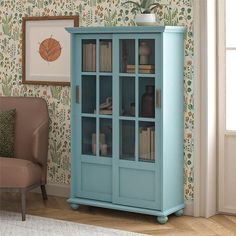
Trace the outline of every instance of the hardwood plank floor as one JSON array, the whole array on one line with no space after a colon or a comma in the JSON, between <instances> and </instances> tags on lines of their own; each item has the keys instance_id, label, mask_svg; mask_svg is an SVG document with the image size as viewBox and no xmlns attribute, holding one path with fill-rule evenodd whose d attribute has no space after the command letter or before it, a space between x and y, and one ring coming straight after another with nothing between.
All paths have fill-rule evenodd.
<instances>
[{"instance_id":1,"label":"hardwood plank floor","mask_svg":"<svg viewBox=\"0 0 236 236\"><path fill-rule=\"evenodd\" d=\"M202 218L197 218L186 216L177 217L173 215L169 216L169 221L165 225L161 225L156 221L156 217L147 215L118 211L94 207L84 206L80 206L80 209L76 211L72 210L66 201L66 198L49 196L47 201L43 201L41 195L36 193L28 193L27 198L27 214L58 219L92 225L118 229L151 235L195 236L231 236L236 235L236 216L218 215L212 217L208 219ZM3 210L16 211L20 212L20 195L17 193L0 193L0 209Z\"/></svg>"}]
</instances>

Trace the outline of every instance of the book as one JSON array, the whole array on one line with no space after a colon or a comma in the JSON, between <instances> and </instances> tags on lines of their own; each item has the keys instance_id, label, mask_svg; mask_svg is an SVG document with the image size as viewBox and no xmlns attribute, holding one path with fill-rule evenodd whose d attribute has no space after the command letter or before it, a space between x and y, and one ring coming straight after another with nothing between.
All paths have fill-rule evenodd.
<instances>
[{"instance_id":1,"label":"book","mask_svg":"<svg viewBox=\"0 0 236 236\"><path fill-rule=\"evenodd\" d=\"M154 73L154 70L150 69L139 69L138 73L143 73L143 74L147 73L151 74ZM127 69L126 72L129 73L135 73L135 70L133 69Z\"/></svg>"},{"instance_id":2,"label":"book","mask_svg":"<svg viewBox=\"0 0 236 236\"><path fill-rule=\"evenodd\" d=\"M100 45L100 71L105 72L111 72L112 66L112 43L109 41L102 41Z\"/></svg>"},{"instance_id":3,"label":"book","mask_svg":"<svg viewBox=\"0 0 236 236\"><path fill-rule=\"evenodd\" d=\"M87 56L86 51L86 45L84 42L83 47L83 60L82 58L83 62L83 71L87 71L87 65L86 60L87 62L86 54Z\"/></svg>"},{"instance_id":4,"label":"book","mask_svg":"<svg viewBox=\"0 0 236 236\"><path fill-rule=\"evenodd\" d=\"M144 152L143 147L143 141L144 143L143 137L143 133L142 132L143 128L141 126L139 133L139 157L142 158L143 154L143 150Z\"/></svg>"},{"instance_id":5,"label":"book","mask_svg":"<svg viewBox=\"0 0 236 236\"><path fill-rule=\"evenodd\" d=\"M141 127L139 133L139 155L140 159L146 160L149 161L155 160L155 127L153 126L149 126L151 127Z\"/></svg>"},{"instance_id":6,"label":"book","mask_svg":"<svg viewBox=\"0 0 236 236\"><path fill-rule=\"evenodd\" d=\"M149 147L150 143L150 139L148 133L149 131L145 128L143 128L140 134L141 135L140 137L141 141L140 150L140 158L145 160L150 159L150 149Z\"/></svg>"},{"instance_id":7,"label":"book","mask_svg":"<svg viewBox=\"0 0 236 236\"><path fill-rule=\"evenodd\" d=\"M150 158L151 160L155 160L155 131L154 127L152 127L150 135Z\"/></svg>"},{"instance_id":8,"label":"book","mask_svg":"<svg viewBox=\"0 0 236 236\"><path fill-rule=\"evenodd\" d=\"M92 44L92 58L91 71L96 71L96 44Z\"/></svg>"},{"instance_id":9,"label":"book","mask_svg":"<svg viewBox=\"0 0 236 236\"><path fill-rule=\"evenodd\" d=\"M148 64L144 65L139 65L139 69L141 69L144 70L142 69L147 70L152 70L156 67L152 64ZM125 67L128 69L135 69L135 65L131 64L129 64Z\"/></svg>"},{"instance_id":10,"label":"book","mask_svg":"<svg viewBox=\"0 0 236 236\"><path fill-rule=\"evenodd\" d=\"M84 43L83 46L83 71L96 71L96 44L94 43Z\"/></svg>"}]
</instances>

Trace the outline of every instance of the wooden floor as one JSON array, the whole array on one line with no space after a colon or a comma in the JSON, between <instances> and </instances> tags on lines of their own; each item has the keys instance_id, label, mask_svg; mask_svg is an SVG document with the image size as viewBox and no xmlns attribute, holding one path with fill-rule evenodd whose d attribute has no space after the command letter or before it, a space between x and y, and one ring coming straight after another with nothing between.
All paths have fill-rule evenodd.
<instances>
[{"instance_id":1,"label":"wooden floor","mask_svg":"<svg viewBox=\"0 0 236 236\"><path fill-rule=\"evenodd\" d=\"M197 218L185 216L177 217L173 215L169 217L169 221L164 225L157 224L156 217L152 216L105 209L95 207L81 206L79 210L75 211L70 209L69 205L67 203L65 198L49 196L48 200L44 202L43 201L40 194L34 193L28 193L27 198L27 214L59 219L93 225L106 227L141 233L152 235L174 235L189 236L193 235L200 236L207 235L211 236L216 235L227 236L236 235L236 216L217 215L208 219L202 218ZM20 211L20 196L16 193L0 193L0 210Z\"/></svg>"}]
</instances>

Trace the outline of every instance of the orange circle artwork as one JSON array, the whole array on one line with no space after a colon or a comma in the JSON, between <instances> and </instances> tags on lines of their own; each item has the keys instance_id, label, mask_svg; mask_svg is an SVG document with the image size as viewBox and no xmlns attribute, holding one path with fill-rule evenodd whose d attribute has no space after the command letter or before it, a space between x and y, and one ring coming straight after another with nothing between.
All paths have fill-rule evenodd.
<instances>
[{"instance_id":1,"label":"orange circle artwork","mask_svg":"<svg viewBox=\"0 0 236 236\"><path fill-rule=\"evenodd\" d=\"M39 49L39 53L42 58L46 61L48 62L52 62L56 60L60 57L61 53L61 48L62 50L60 43L55 39L51 37L44 40L40 43Z\"/></svg>"}]
</instances>

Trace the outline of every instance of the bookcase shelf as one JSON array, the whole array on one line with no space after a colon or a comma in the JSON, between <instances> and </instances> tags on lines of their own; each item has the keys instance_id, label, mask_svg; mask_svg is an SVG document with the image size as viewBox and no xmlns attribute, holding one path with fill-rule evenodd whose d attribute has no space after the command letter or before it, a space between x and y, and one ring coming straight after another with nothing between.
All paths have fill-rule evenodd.
<instances>
[{"instance_id":1,"label":"bookcase shelf","mask_svg":"<svg viewBox=\"0 0 236 236\"><path fill-rule=\"evenodd\" d=\"M72 65L71 76L71 115L72 119L71 128L72 136L71 140L72 150L72 183L71 196L68 202L73 205L85 204L155 215L160 223L166 223L169 214L180 211L184 208L183 197L183 80L184 27L138 27L122 27L66 28L71 34L71 61Z\"/></svg>"}]
</instances>

